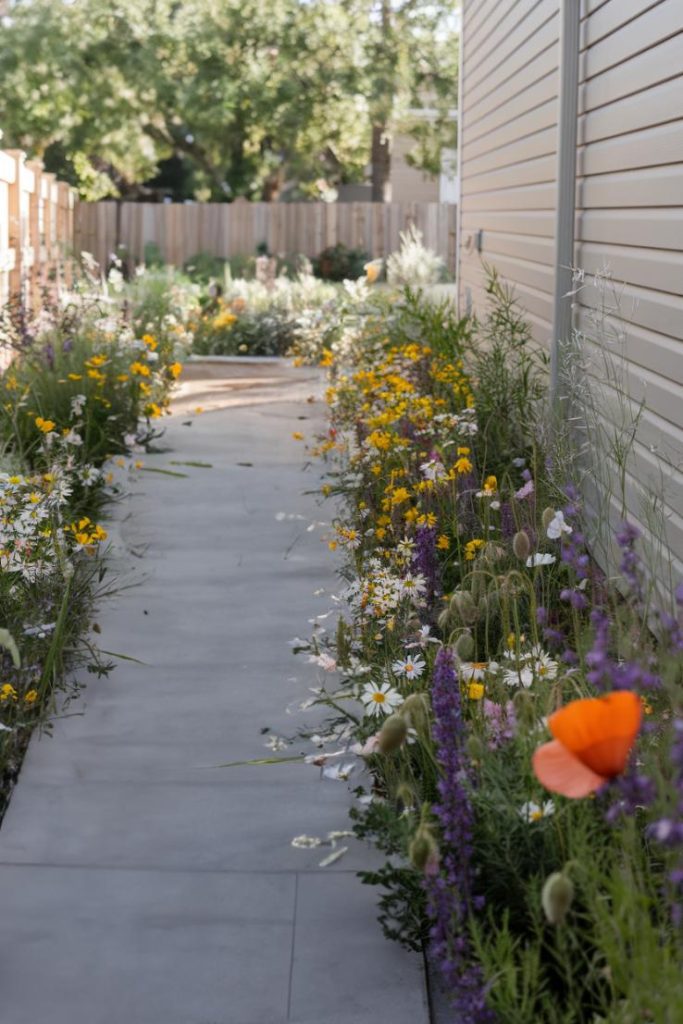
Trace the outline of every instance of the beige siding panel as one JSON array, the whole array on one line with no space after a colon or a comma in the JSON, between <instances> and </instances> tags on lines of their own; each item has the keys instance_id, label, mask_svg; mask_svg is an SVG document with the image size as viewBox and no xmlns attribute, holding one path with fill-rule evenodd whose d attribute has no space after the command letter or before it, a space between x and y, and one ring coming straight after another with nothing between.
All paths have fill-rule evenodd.
<instances>
[{"instance_id":1,"label":"beige siding panel","mask_svg":"<svg viewBox=\"0 0 683 1024\"><path fill-rule=\"evenodd\" d=\"M554 232L554 215L553 211L489 212L468 211L464 209L461 223L463 234L484 230L499 231L514 234L548 237L552 237Z\"/></svg>"},{"instance_id":2,"label":"beige siding panel","mask_svg":"<svg viewBox=\"0 0 683 1024\"><path fill-rule=\"evenodd\" d=\"M590 308L579 305L577 312L577 326L587 337L603 341L615 357L623 358L637 366L648 369L683 386L683 363L681 341L622 321L616 325L612 322L605 329L598 323L599 315L594 308Z\"/></svg>"},{"instance_id":3,"label":"beige siding panel","mask_svg":"<svg viewBox=\"0 0 683 1024\"><path fill-rule=\"evenodd\" d=\"M508 59L493 67L489 74L477 85L469 86L466 94L469 108L474 112L478 106L491 98L500 101L501 91L506 99L510 94L516 94L536 79L535 74L530 77L527 71L529 63L539 58L550 48L554 51L556 67L557 65L558 20L556 11L541 25L524 47L517 50Z\"/></svg>"},{"instance_id":4,"label":"beige siding panel","mask_svg":"<svg viewBox=\"0 0 683 1024\"><path fill-rule=\"evenodd\" d=\"M487 253L491 254L491 261L501 256L523 257L531 262L542 263L551 268L554 255L554 242L551 238L531 237L525 237L521 239L519 235L490 231L484 237L484 244Z\"/></svg>"},{"instance_id":5,"label":"beige siding panel","mask_svg":"<svg viewBox=\"0 0 683 1024\"><path fill-rule=\"evenodd\" d=\"M466 24L468 39L473 47L489 31L492 18L496 13L496 8L498 7L497 0L476 0L471 4L467 4L466 15Z\"/></svg>"},{"instance_id":6,"label":"beige siding panel","mask_svg":"<svg viewBox=\"0 0 683 1024\"><path fill-rule=\"evenodd\" d=\"M648 167L669 163L683 162L683 120L641 130L599 142L595 142L579 151L578 174L599 174L617 170Z\"/></svg>"},{"instance_id":7,"label":"beige siding panel","mask_svg":"<svg viewBox=\"0 0 683 1024\"><path fill-rule=\"evenodd\" d=\"M629 285L624 285L620 297L622 317L629 322L674 338L680 338L683 325L683 298L664 292L653 292L652 290ZM583 304L590 306L599 306L602 301L600 289L589 281L582 290L581 297Z\"/></svg>"},{"instance_id":8,"label":"beige siding panel","mask_svg":"<svg viewBox=\"0 0 683 1024\"><path fill-rule=\"evenodd\" d=\"M585 178L579 187L578 205L583 208L640 207L683 207L683 171L680 165L649 168L646 173L639 169L617 174L608 174Z\"/></svg>"},{"instance_id":9,"label":"beige siding panel","mask_svg":"<svg viewBox=\"0 0 683 1024\"><path fill-rule=\"evenodd\" d=\"M556 0L525 0L520 5L500 4L500 14L495 30L491 33L485 45L481 43L472 47L471 52L475 59L470 61L463 73L464 88L469 89L486 80L495 70L516 54L525 53L528 60L536 53L534 35L551 18L557 19L558 11Z\"/></svg>"},{"instance_id":10,"label":"beige siding panel","mask_svg":"<svg viewBox=\"0 0 683 1024\"><path fill-rule=\"evenodd\" d=\"M467 206L468 212L482 210L524 211L549 210L554 210L555 202L555 189L554 184L534 184L523 187L503 189L489 192L475 193L468 197Z\"/></svg>"},{"instance_id":11,"label":"beige siding panel","mask_svg":"<svg viewBox=\"0 0 683 1024\"><path fill-rule=\"evenodd\" d=\"M628 211L627 215L618 210L587 210L580 217L581 229L579 237L581 241L612 243L678 251L683 237L683 210L636 209Z\"/></svg>"},{"instance_id":12,"label":"beige siding panel","mask_svg":"<svg viewBox=\"0 0 683 1024\"><path fill-rule=\"evenodd\" d=\"M498 189L509 189L520 186L545 183L554 181L556 166L556 156L542 157L485 173L481 173L474 175L468 175L467 186L469 197L482 192L489 192Z\"/></svg>"},{"instance_id":13,"label":"beige siding panel","mask_svg":"<svg viewBox=\"0 0 683 1024\"><path fill-rule=\"evenodd\" d=\"M650 48L630 59L592 78L580 87L579 98L579 109L580 113L602 106L671 78L683 68L683 33L679 33L658 45Z\"/></svg>"},{"instance_id":14,"label":"beige siding panel","mask_svg":"<svg viewBox=\"0 0 683 1024\"><path fill-rule=\"evenodd\" d=\"M610 67L614 67L629 60L636 54L650 47L655 46L668 37L683 29L683 4L678 0L661 0L657 4L649 8L637 18L631 21L585 52L582 63L582 78L588 79ZM613 0L616 11L618 4Z\"/></svg>"},{"instance_id":15,"label":"beige siding panel","mask_svg":"<svg viewBox=\"0 0 683 1024\"><path fill-rule=\"evenodd\" d=\"M578 246L577 255L577 265L588 273L605 275L609 274L615 282L623 282L683 296L683 252L625 247L600 243L583 243Z\"/></svg>"},{"instance_id":16,"label":"beige siding panel","mask_svg":"<svg viewBox=\"0 0 683 1024\"><path fill-rule=\"evenodd\" d=\"M505 79L470 105L470 118L478 124L479 120L505 103L512 102L525 93L526 90L549 74L557 71L557 31L555 23L551 20L544 30L548 38L548 42L536 55L511 76L506 65L502 66L492 79L505 76ZM492 85L488 80L487 85Z\"/></svg>"},{"instance_id":17,"label":"beige siding panel","mask_svg":"<svg viewBox=\"0 0 683 1024\"><path fill-rule=\"evenodd\" d=\"M466 162L463 155L463 181L489 170L496 170L506 167L514 167L540 157L555 154L556 150L556 127L553 125L547 129L525 138L516 140L505 146L491 151L478 158L472 158L469 154ZM468 194L464 189L463 194Z\"/></svg>"},{"instance_id":18,"label":"beige siding panel","mask_svg":"<svg viewBox=\"0 0 683 1024\"><path fill-rule=\"evenodd\" d=\"M594 141L624 134L628 131L635 131L681 118L681 96L683 92L683 78L679 77L617 102L590 112L582 117L579 124L579 144L587 144Z\"/></svg>"},{"instance_id":19,"label":"beige siding panel","mask_svg":"<svg viewBox=\"0 0 683 1024\"><path fill-rule=\"evenodd\" d=\"M525 136L529 136L555 125L557 114L557 100L553 94L550 99L518 117L514 118L491 134L483 136L471 142L463 140L463 159L470 159L499 149L509 143L518 144Z\"/></svg>"},{"instance_id":20,"label":"beige siding panel","mask_svg":"<svg viewBox=\"0 0 683 1024\"><path fill-rule=\"evenodd\" d=\"M523 91L509 99L506 99L485 116L476 111L468 135L468 143L472 143L485 136L489 135L494 136L497 130L511 123L518 124L523 115L536 109L540 106L557 97L557 78L556 67L552 67L546 74Z\"/></svg>"},{"instance_id":21,"label":"beige siding panel","mask_svg":"<svg viewBox=\"0 0 683 1024\"><path fill-rule=\"evenodd\" d=\"M608 0L600 9L584 20L582 24L581 43L582 48L593 46L605 37L615 33L624 25L637 19L648 10L662 3L662 0Z\"/></svg>"},{"instance_id":22,"label":"beige siding panel","mask_svg":"<svg viewBox=\"0 0 683 1024\"><path fill-rule=\"evenodd\" d=\"M683 409L680 400L680 385L646 368L638 367L623 357L621 351L617 349L611 356L609 364L611 374L618 374L619 379L614 388L638 405L642 404L649 409L657 408L658 420L667 422L669 426L665 426L666 436L670 441L672 436L683 435ZM592 338L584 342L584 351L592 357L598 388L605 382L607 368L600 356L605 349L611 353L609 346L604 346L601 340ZM675 444L671 443L664 454L664 458L670 459L675 449ZM683 448L680 453L683 457Z\"/></svg>"}]
</instances>

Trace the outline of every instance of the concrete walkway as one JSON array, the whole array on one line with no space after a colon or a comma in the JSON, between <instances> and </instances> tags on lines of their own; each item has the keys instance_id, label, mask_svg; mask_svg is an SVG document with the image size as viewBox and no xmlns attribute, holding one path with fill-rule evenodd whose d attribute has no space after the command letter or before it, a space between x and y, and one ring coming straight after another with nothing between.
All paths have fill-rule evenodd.
<instances>
[{"instance_id":1,"label":"concrete walkway","mask_svg":"<svg viewBox=\"0 0 683 1024\"><path fill-rule=\"evenodd\" d=\"M290 438L294 430L311 433L321 405L305 401L320 385L314 374L270 365L245 374L237 392L225 387L202 416L187 411L202 392L201 371L195 367L166 433L167 452L145 458L145 465L188 474L184 479L143 471L114 528L119 566L139 583L101 607L102 648L136 657L146 664L121 661L109 680L89 680L85 695L56 726L54 738L34 738L0 835L0 1021L8 1024L427 1024L422 962L384 939L376 920L375 893L355 878L356 869L375 863L372 853L352 839L349 854L328 868L317 867L324 850L292 849L292 836L348 828L346 784L320 780L315 768L299 765L218 769L203 766L268 755L261 729L292 736L301 719L286 714L287 704L304 699L315 678L304 658L293 658L286 642L296 634L307 635L309 618L329 607L315 589L335 587L328 550L307 523L326 515L304 491L317 485L314 471L302 472L303 448ZM180 461L211 462L213 469L171 465ZM279 511L304 519L277 519Z\"/></svg>"}]
</instances>

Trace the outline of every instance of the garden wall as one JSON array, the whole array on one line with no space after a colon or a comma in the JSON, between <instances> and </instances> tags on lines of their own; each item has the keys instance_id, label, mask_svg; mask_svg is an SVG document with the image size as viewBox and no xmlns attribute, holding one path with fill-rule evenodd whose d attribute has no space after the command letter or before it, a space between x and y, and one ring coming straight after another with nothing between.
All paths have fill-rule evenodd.
<instances>
[{"instance_id":1,"label":"garden wall","mask_svg":"<svg viewBox=\"0 0 683 1024\"><path fill-rule=\"evenodd\" d=\"M575 245L574 264L587 272L574 300L574 325L584 333L586 350L595 349L595 367L601 364L600 346L614 357L619 378L611 381L614 401L604 405L605 419L616 414L613 407L627 403L640 421L626 476L629 514L646 526L642 499L663 493L667 542L681 569L683 562L683 110L683 4L675 0L581 0ZM548 347L552 337L558 119L560 0L463 0L461 120L461 243L459 257L460 309L480 311L485 304L483 260L494 265L515 290L530 319L536 340ZM601 270L609 270L618 286L605 283Z\"/></svg>"},{"instance_id":2,"label":"garden wall","mask_svg":"<svg viewBox=\"0 0 683 1024\"><path fill-rule=\"evenodd\" d=\"M104 267L118 246L124 245L136 262L143 262L146 244L155 244L166 262L180 266L202 251L223 258L254 255L260 245L273 254L317 256L323 249L340 242L349 247L365 249L373 258L386 256L399 247L399 234L413 223L422 231L426 244L444 258L451 274L455 272L457 206L433 202L393 203L264 203L239 200L233 203L182 204L122 203L111 202L79 203L76 212L76 243L80 251L89 251Z\"/></svg>"}]
</instances>

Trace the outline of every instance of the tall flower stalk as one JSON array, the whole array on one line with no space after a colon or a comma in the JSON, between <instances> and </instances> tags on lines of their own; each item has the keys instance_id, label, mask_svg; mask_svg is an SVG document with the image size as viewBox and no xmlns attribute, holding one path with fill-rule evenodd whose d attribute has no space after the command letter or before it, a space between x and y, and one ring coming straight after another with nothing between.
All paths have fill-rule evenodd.
<instances>
[{"instance_id":1,"label":"tall flower stalk","mask_svg":"<svg viewBox=\"0 0 683 1024\"><path fill-rule=\"evenodd\" d=\"M455 669L452 650L443 647L436 656L432 685L432 702L434 714L433 734L441 777L438 783L439 802L432 808L441 828L445 851L441 863L441 870L427 880L428 912L432 923L430 930L430 954L452 996L457 1020L462 1024L485 1024L495 1019L486 1002L486 995L481 968L473 962L468 935L468 919L471 911L481 907L481 900L473 894L472 861L474 814L470 797L471 782L466 751L467 730L462 713L460 686Z\"/></svg>"}]
</instances>

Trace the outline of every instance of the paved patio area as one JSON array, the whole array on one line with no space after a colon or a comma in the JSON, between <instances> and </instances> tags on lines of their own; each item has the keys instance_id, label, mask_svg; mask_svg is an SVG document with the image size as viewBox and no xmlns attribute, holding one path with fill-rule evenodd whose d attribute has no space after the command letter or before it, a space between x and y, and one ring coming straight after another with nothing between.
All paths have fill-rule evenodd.
<instances>
[{"instance_id":1,"label":"paved patio area","mask_svg":"<svg viewBox=\"0 0 683 1024\"><path fill-rule=\"evenodd\" d=\"M121 661L109 680L91 680L84 696L55 727L54 738L34 738L0 834L0 1019L6 1024L426 1024L428 1017L421 960L385 940L376 921L375 893L356 879L354 871L377 862L369 850L352 839L347 855L328 868L317 867L325 851L292 849L292 836L346 828L350 796L344 784L320 781L316 770L306 766L212 768L218 762L268 756L261 729L292 736L299 721L285 707L305 698L315 678L305 659L292 657L287 640L310 629L309 618L328 609L327 598L312 592L335 587L329 551L308 524L327 515L305 491L316 486L315 470L302 471L303 448L291 439L292 431L312 432L321 415L320 403L307 400L321 389L315 372L265 364L259 368L240 367L240 389L207 384L213 412L194 414L203 385L194 368L163 439L168 451L144 458L145 466L188 474L181 478L143 471L113 530L121 580L137 583L100 608L101 646L145 662ZM172 464L179 462L210 462L212 469Z\"/></svg>"}]
</instances>

